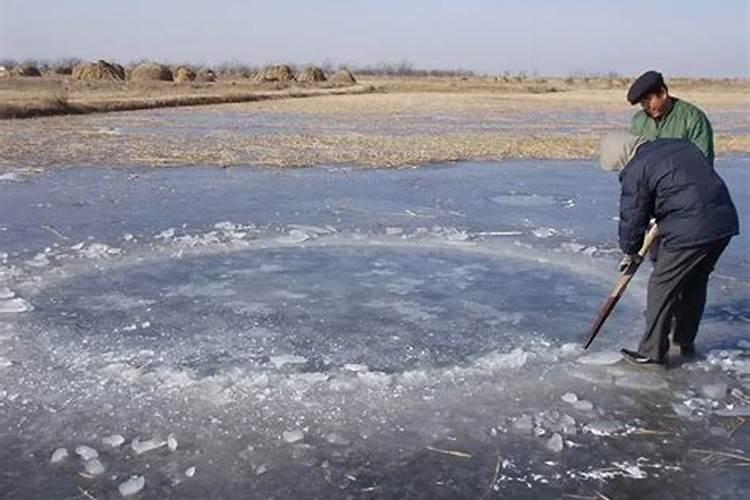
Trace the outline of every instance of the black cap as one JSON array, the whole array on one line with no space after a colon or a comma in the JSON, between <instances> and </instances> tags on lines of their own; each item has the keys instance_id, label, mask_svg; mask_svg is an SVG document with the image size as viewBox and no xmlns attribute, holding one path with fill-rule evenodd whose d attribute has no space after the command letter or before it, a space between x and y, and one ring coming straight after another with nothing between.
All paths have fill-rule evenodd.
<instances>
[{"instance_id":1,"label":"black cap","mask_svg":"<svg viewBox=\"0 0 750 500\"><path fill-rule=\"evenodd\" d=\"M628 91L627 96L628 102L632 105L636 104L649 94L659 91L663 87L665 87L664 81L661 73L654 71L647 71L635 80Z\"/></svg>"}]
</instances>

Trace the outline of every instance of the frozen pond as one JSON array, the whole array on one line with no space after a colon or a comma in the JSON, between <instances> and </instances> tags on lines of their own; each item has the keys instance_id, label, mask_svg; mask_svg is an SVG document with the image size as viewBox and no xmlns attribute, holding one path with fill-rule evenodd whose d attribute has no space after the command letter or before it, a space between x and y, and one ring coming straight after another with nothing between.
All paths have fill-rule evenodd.
<instances>
[{"instance_id":1,"label":"frozen pond","mask_svg":"<svg viewBox=\"0 0 750 500\"><path fill-rule=\"evenodd\" d=\"M585 333L615 279L618 181L587 162L519 161L500 165L471 163L400 170L312 169L286 171L250 169L70 169L29 176L12 170L0 176L0 498L116 498L145 484L135 498L421 498L598 498L739 498L749 488L748 459L750 400L750 236L736 237L715 271L698 347L705 357L665 373L643 372L618 363L618 348L635 345L642 329L646 265L586 356L579 349ZM750 159L733 157L717 161L744 221L750 216Z\"/></svg>"}]
</instances>

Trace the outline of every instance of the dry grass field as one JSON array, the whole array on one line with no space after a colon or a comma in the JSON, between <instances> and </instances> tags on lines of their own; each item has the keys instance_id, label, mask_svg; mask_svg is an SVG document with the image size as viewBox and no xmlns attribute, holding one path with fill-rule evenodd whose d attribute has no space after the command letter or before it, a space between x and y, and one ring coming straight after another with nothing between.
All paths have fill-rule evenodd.
<instances>
[{"instance_id":1,"label":"dry grass field","mask_svg":"<svg viewBox=\"0 0 750 500\"><path fill-rule=\"evenodd\" d=\"M257 84L246 79L208 84L76 82L59 78L0 80L0 106L24 109L44 108L62 100L74 115L0 121L0 166L37 167L76 165L216 165L220 166L253 165L288 167L315 165L406 166L465 160L500 160L510 158L592 158L603 130L626 127L635 108L626 104L627 79L516 79L476 78L395 78L361 79L359 86L338 88L329 85ZM670 81L670 92L703 108L714 123L717 154L750 153L750 82L741 80L676 80ZM112 113L95 113L100 111L174 107L174 109Z\"/></svg>"}]
</instances>

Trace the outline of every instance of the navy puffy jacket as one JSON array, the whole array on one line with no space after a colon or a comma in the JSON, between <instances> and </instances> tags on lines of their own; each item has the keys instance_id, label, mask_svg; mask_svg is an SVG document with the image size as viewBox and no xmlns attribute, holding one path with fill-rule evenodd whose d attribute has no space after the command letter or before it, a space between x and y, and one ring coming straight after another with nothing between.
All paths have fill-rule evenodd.
<instances>
[{"instance_id":1,"label":"navy puffy jacket","mask_svg":"<svg viewBox=\"0 0 750 500\"><path fill-rule=\"evenodd\" d=\"M619 234L621 250L628 255L639 252L650 217L656 217L663 247L670 249L678 249L698 246L739 233L738 215L727 188L723 181L698 148L685 139L660 139L640 145L634 156L620 173L621 190Z\"/></svg>"}]
</instances>

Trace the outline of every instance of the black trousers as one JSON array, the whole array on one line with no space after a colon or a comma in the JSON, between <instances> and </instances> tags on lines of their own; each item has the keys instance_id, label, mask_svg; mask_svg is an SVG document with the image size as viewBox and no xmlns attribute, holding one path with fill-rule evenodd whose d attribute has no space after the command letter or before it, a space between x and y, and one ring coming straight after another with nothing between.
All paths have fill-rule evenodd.
<instances>
[{"instance_id":1,"label":"black trousers","mask_svg":"<svg viewBox=\"0 0 750 500\"><path fill-rule=\"evenodd\" d=\"M700 246L686 249L670 250L661 245L658 251L658 259L654 261L654 267L649 279L647 295L646 328L638 348L639 352L653 359L664 360L669 349L669 334L673 329L673 341L678 345L693 345L704 310L709 276L720 256L732 238L728 237Z\"/></svg>"}]
</instances>

